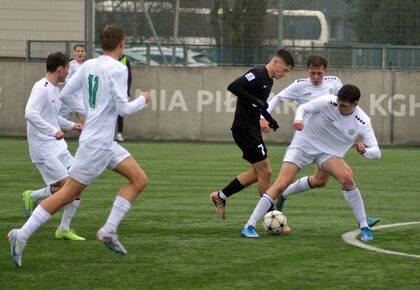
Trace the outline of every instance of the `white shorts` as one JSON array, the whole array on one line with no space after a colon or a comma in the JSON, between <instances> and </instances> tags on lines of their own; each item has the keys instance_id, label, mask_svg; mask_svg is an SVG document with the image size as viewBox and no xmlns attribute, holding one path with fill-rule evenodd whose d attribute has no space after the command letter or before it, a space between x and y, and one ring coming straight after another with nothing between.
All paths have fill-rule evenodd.
<instances>
[{"instance_id":1,"label":"white shorts","mask_svg":"<svg viewBox=\"0 0 420 290\"><path fill-rule=\"evenodd\" d=\"M69 175L77 181L85 185L88 185L94 181L106 168L114 170L116 166L131 155L127 150L114 141L109 149L101 149L84 146L78 148L74 157L74 161L69 171Z\"/></svg>"},{"instance_id":2,"label":"white shorts","mask_svg":"<svg viewBox=\"0 0 420 290\"><path fill-rule=\"evenodd\" d=\"M60 181L69 176L68 170L70 167L74 159L70 153L71 152L67 151L57 156L53 156L40 163L35 163L35 164L39 171L46 185L51 185Z\"/></svg>"},{"instance_id":3,"label":"white shorts","mask_svg":"<svg viewBox=\"0 0 420 290\"><path fill-rule=\"evenodd\" d=\"M305 153L301 150L297 148L290 148L290 146L287 150L283 159L283 162L290 162L298 166L301 170L303 169L308 165L312 163L316 165L317 167L322 169L322 164L333 156L333 155L323 153L315 154L307 154Z\"/></svg>"}]
</instances>

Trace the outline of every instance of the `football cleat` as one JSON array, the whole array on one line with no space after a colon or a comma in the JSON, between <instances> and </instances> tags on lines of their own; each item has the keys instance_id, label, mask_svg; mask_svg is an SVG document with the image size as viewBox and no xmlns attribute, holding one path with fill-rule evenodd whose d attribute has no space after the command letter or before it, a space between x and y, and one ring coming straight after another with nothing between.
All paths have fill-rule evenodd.
<instances>
[{"instance_id":1,"label":"football cleat","mask_svg":"<svg viewBox=\"0 0 420 290\"><path fill-rule=\"evenodd\" d=\"M78 235L71 229L64 231L60 231L58 228L55 233L55 238L58 240L67 240L80 241L84 241L85 239L85 238Z\"/></svg>"},{"instance_id":2,"label":"football cleat","mask_svg":"<svg viewBox=\"0 0 420 290\"><path fill-rule=\"evenodd\" d=\"M283 209L284 203L286 200L285 196L284 198L282 194L280 194L280 196L276 204L276 210L281 211L282 213Z\"/></svg>"},{"instance_id":3,"label":"football cleat","mask_svg":"<svg viewBox=\"0 0 420 290\"><path fill-rule=\"evenodd\" d=\"M211 193L210 198L214 204L217 212L219 216L221 219L225 219L225 207L226 201L220 198L218 193L217 191Z\"/></svg>"},{"instance_id":4,"label":"football cleat","mask_svg":"<svg viewBox=\"0 0 420 290\"><path fill-rule=\"evenodd\" d=\"M97 232L96 237L96 239L101 243L105 245L108 249L115 253L122 255L126 255L127 253L126 249L123 246L119 241L119 238L117 234L111 234L107 232L103 229L102 228Z\"/></svg>"},{"instance_id":5,"label":"football cleat","mask_svg":"<svg viewBox=\"0 0 420 290\"><path fill-rule=\"evenodd\" d=\"M367 222L369 226L369 227L373 227L374 226L380 222L380 219L379 218L367 217Z\"/></svg>"},{"instance_id":6,"label":"football cleat","mask_svg":"<svg viewBox=\"0 0 420 290\"><path fill-rule=\"evenodd\" d=\"M361 231L361 235L360 239L363 241L368 241L373 240L373 237L371 229L368 227L364 227L360 229Z\"/></svg>"},{"instance_id":7,"label":"football cleat","mask_svg":"<svg viewBox=\"0 0 420 290\"><path fill-rule=\"evenodd\" d=\"M241 232L241 236L247 238L259 238L259 236L257 232L255 230L254 226L250 225L246 226L248 227L243 228Z\"/></svg>"},{"instance_id":8,"label":"football cleat","mask_svg":"<svg viewBox=\"0 0 420 290\"><path fill-rule=\"evenodd\" d=\"M24 203L24 207L26 215L29 218L32 214L33 211L37 205L37 203L32 200L31 195L30 195L32 191L30 190L28 190L23 192L22 197Z\"/></svg>"},{"instance_id":9,"label":"football cleat","mask_svg":"<svg viewBox=\"0 0 420 290\"><path fill-rule=\"evenodd\" d=\"M26 242L20 241L17 236L18 231L17 229L13 229L9 232L7 237L10 243L10 255L16 267L21 267L22 265L22 255L26 245Z\"/></svg>"}]
</instances>

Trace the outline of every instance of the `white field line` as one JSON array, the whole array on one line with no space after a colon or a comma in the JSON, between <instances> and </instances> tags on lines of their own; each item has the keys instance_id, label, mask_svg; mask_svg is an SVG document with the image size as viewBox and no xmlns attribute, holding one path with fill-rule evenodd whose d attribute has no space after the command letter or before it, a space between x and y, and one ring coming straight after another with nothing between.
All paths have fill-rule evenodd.
<instances>
[{"instance_id":1,"label":"white field line","mask_svg":"<svg viewBox=\"0 0 420 290\"><path fill-rule=\"evenodd\" d=\"M403 256L416 258L420 258L420 255L417 255L400 252L392 251L379 248L366 244L358 240L357 237L360 233L360 229L352 231L343 234L342 239L346 242L357 247L358 247L372 251L374 251L387 254ZM416 221L418 222L413 222L399 223L384 225L372 227L374 231L386 228L404 226L418 224L420 224L420 221Z\"/></svg>"}]
</instances>

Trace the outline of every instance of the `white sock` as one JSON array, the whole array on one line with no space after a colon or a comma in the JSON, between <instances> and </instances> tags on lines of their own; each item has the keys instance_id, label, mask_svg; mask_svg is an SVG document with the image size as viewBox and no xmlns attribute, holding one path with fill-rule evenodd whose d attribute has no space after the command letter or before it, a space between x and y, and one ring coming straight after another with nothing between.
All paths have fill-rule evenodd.
<instances>
[{"instance_id":1,"label":"white sock","mask_svg":"<svg viewBox=\"0 0 420 290\"><path fill-rule=\"evenodd\" d=\"M34 232L46 222L51 218L51 215L44 209L40 205L36 207L31 216L23 226L19 229L18 234L18 239L23 241L27 241Z\"/></svg>"},{"instance_id":2,"label":"white sock","mask_svg":"<svg viewBox=\"0 0 420 290\"><path fill-rule=\"evenodd\" d=\"M220 190L219 192L218 190L218 195L221 199L226 200L227 200L227 196L223 193L224 192Z\"/></svg>"},{"instance_id":3,"label":"white sock","mask_svg":"<svg viewBox=\"0 0 420 290\"><path fill-rule=\"evenodd\" d=\"M306 177L302 177L293 183L289 185L286 189L282 194L282 196L286 198L291 195L297 194L298 193L307 191L312 189L309 184L309 176L304 176Z\"/></svg>"},{"instance_id":4,"label":"white sock","mask_svg":"<svg viewBox=\"0 0 420 290\"><path fill-rule=\"evenodd\" d=\"M251 225L255 227L256 223L264 216L273 204L273 200L268 194L264 193L261 197L256 206L254 210L245 227L247 227Z\"/></svg>"},{"instance_id":5,"label":"white sock","mask_svg":"<svg viewBox=\"0 0 420 290\"><path fill-rule=\"evenodd\" d=\"M38 201L46 198L52 194L50 185L45 187L37 190L32 191L30 195L33 201L37 202Z\"/></svg>"},{"instance_id":6,"label":"white sock","mask_svg":"<svg viewBox=\"0 0 420 290\"><path fill-rule=\"evenodd\" d=\"M70 226L72 219L74 216L80 203L80 200L75 200L65 206L63 214L59 228L60 231L66 231L70 229Z\"/></svg>"},{"instance_id":7,"label":"white sock","mask_svg":"<svg viewBox=\"0 0 420 290\"><path fill-rule=\"evenodd\" d=\"M352 190L343 190L344 197L347 202L355 215L361 228L366 227L368 227L366 214L365 211L363 200L359 190L358 187L357 187Z\"/></svg>"},{"instance_id":8,"label":"white sock","mask_svg":"<svg viewBox=\"0 0 420 290\"><path fill-rule=\"evenodd\" d=\"M109 216L103 228L106 232L113 234L117 232L117 228L123 218L130 208L131 207L131 203L123 197L117 196L114 202Z\"/></svg>"}]
</instances>

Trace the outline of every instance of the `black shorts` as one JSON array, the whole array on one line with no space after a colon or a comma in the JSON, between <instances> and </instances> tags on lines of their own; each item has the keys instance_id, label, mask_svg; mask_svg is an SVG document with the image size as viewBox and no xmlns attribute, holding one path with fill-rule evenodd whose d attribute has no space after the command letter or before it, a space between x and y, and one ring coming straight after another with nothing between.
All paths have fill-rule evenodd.
<instances>
[{"instance_id":1,"label":"black shorts","mask_svg":"<svg viewBox=\"0 0 420 290\"><path fill-rule=\"evenodd\" d=\"M268 156L267 155L267 149L262 139L261 132L257 132L254 130L234 129L232 131L232 135L235 142L241 150L243 154L242 158L246 160L252 164L265 160Z\"/></svg>"}]
</instances>

